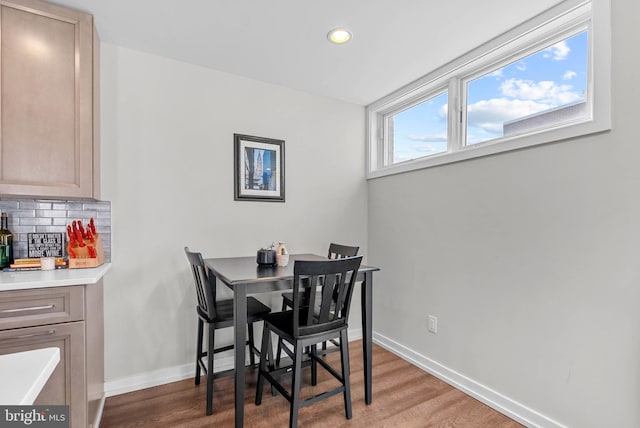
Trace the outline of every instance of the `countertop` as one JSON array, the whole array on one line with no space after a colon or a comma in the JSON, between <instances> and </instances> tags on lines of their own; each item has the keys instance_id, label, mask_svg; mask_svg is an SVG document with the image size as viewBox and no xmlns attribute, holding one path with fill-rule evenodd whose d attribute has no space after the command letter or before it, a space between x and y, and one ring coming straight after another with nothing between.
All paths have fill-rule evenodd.
<instances>
[{"instance_id":1,"label":"countertop","mask_svg":"<svg viewBox=\"0 0 640 428\"><path fill-rule=\"evenodd\" d=\"M34 350L3 355L0 356L0 377L2 381L0 385L0 405L32 405L60 361L60 352L58 348L43 348Z\"/></svg>"},{"instance_id":2,"label":"countertop","mask_svg":"<svg viewBox=\"0 0 640 428\"><path fill-rule=\"evenodd\" d=\"M75 285L94 284L100 280L111 267L111 263L106 263L96 268L74 269L58 269L50 271L24 271L4 272L0 271L0 291L4 291L50 287L69 286Z\"/></svg>"}]
</instances>

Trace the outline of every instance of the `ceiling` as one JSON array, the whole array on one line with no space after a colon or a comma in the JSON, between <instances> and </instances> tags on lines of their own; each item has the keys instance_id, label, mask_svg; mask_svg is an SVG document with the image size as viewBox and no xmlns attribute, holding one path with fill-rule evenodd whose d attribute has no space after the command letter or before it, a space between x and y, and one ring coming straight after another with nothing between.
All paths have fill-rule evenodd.
<instances>
[{"instance_id":1,"label":"ceiling","mask_svg":"<svg viewBox=\"0 0 640 428\"><path fill-rule=\"evenodd\" d=\"M101 41L286 87L313 94L335 98L361 105L366 105L409 83L475 47L559 2L555 0L517 1L509 0L392 0L146 0L55 0L54 3L93 13ZM345 45L331 45L326 38L328 30L341 26L348 28L354 35L352 41Z\"/></svg>"}]
</instances>

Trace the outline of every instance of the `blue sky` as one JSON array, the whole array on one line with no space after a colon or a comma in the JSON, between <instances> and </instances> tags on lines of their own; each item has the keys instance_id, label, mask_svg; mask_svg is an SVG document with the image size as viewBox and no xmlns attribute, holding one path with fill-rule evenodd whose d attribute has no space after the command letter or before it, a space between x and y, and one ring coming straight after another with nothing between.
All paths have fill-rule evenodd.
<instances>
[{"instance_id":1,"label":"blue sky","mask_svg":"<svg viewBox=\"0 0 640 428\"><path fill-rule=\"evenodd\" d=\"M503 123L557 107L577 102L584 99L587 82L587 32L585 31L469 82L466 89L468 98L467 113L467 144L473 144L501 137ZM447 146L447 94L444 93L395 115L393 119L394 133L394 163L445 151Z\"/></svg>"}]
</instances>

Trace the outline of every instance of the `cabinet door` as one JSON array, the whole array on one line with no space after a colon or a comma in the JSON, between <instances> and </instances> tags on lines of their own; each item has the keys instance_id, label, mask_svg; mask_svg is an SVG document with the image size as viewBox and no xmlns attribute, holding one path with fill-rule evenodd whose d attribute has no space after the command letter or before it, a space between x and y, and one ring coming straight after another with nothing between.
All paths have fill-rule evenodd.
<instances>
[{"instance_id":1,"label":"cabinet door","mask_svg":"<svg viewBox=\"0 0 640 428\"><path fill-rule=\"evenodd\" d=\"M34 404L43 405L70 405L71 428L83 428L87 426L85 367L85 350L84 321L0 331L0 355L50 347L56 347L60 349L60 361L38 397Z\"/></svg>"},{"instance_id":2,"label":"cabinet door","mask_svg":"<svg viewBox=\"0 0 640 428\"><path fill-rule=\"evenodd\" d=\"M89 15L35 0L0 0L0 37L2 44L0 51L0 194L65 197L93 197L93 83L92 72L93 20Z\"/></svg>"}]
</instances>

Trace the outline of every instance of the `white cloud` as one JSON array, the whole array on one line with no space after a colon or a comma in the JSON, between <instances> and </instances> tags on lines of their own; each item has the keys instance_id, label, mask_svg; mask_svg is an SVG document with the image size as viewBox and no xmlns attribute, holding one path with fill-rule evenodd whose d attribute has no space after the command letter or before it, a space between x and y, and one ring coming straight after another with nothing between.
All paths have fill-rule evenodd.
<instances>
[{"instance_id":1,"label":"white cloud","mask_svg":"<svg viewBox=\"0 0 640 428\"><path fill-rule=\"evenodd\" d=\"M393 153L394 162L400 162L412 159L414 159L446 151L446 141L439 143L408 144L403 144L394 146L394 155Z\"/></svg>"},{"instance_id":2,"label":"white cloud","mask_svg":"<svg viewBox=\"0 0 640 428\"><path fill-rule=\"evenodd\" d=\"M445 134L425 135L421 135L411 134L407 136L408 139L413 141L430 142L446 142L447 140L447 135Z\"/></svg>"},{"instance_id":3,"label":"white cloud","mask_svg":"<svg viewBox=\"0 0 640 428\"><path fill-rule=\"evenodd\" d=\"M495 98L493 99L480 101L468 106L467 112L468 116L468 122L470 126L477 127L488 132L501 134L504 122L546 110L552 107L551 105L533 100L512 99L504 98Z\"/></svg>"},{"instance_id":4,"label":"white cloud","mask_svg":"<svg viewBox=\"0 0 640 428\"><path fill-rule=\"evenodd\" d=\"M572 91L572 85L559 85L552 81L542 81L536 82L529 80L517 79L513 78L505 81L501 84L500 89L502 95L512 98L516 98L522 100L536 100L549 105L550 103L551 107L565 104L576 101L582 98L580 94Z\"/></svg>"},{"instance_id":5,"label":"white cloud","mask_svg":"<svg viewBox=\"0 0 640 428\"><path fill-rule=\"evenodd\" d=\"M526 71L527 67L527 66L525 62L521 62L516 65L516 69L520 71Z\"/></svg>"},{"instance_id":6,"label":"white cloud","mask_svg":"<svg viewBox=\"0 0 640 428\"><path fill-rule=\"evenodd\" d=\"M577 75L577 73L571 70L569 70L564 73L563 78L565 80L569 80L576 77Z\"/></svg>"},{"instance_id":7,"label":"white cloud","mask_svg":"<svg viewBox=\"0 0 640 428\"><path fill-rule=\"evenodd\" d=\"M448 114L448 104L443 104L439 110L438 111L438 117L443 120L447 120Z\"/></svg>"},{"instance_id":8,"label":"white cloud","mask_svg":"<svg viewBox=\"0 0 640 428\"><path fill-rule=\"evenodd\" d=\"M488 76L497 77L502 77L504 73L504 69L502 68L500 68L488 74Z\"/></svg>"},{"instance_id":9,"label":"white cloud","mask_svg":"<svg viewBox=\"0 0 640 428\"><path fill-rule=\"evenodd\" d=\"M420 144L418 145L414 145L411 147L414 151L415 152L420 153L423 155L431 154L436 153L442 151L442 149L437 146L433 144Z\"/></svg>"},{"instance_id":10,"label":"white cloud","mask_svg":"<svg viewBox=\"0 0 640 428\"><path fill-rule=\"evenodd\" d=\"M468 106L467 110L469 126L478 128L491 134L501 135L504 122L541 112L549 109L576 101L582 98L582 94L572 91L572 85L559 85L552 81L536 81L512 78L503 82L500 86L500 90L502 97L479 101Z\"/></svg>"},{"instance_id":11,"label":"white cloud","mask_svg":"<svg viewBox=\"0 0 640 428\"><path fill-rule=\"evenodd\" d=\"M544 50L548 52L543 55L546 59L552 57L556 61L565 60L569 53L570 53L570 49L565 40L555 44Z\"/></svg>"},{"instance_id":12,"label":"white cloud","mask_svg":"<svg viewBox=\"0 0 640 428\"><path fill-rule=\"evenodd\" d=\"M410 134L399 140L394 142L394 151L393 156L394 162L399 162L431 155L437 153L441 153L447 150L447 134L445 132L437 134Z\"/></svg>"}]
</instances>

